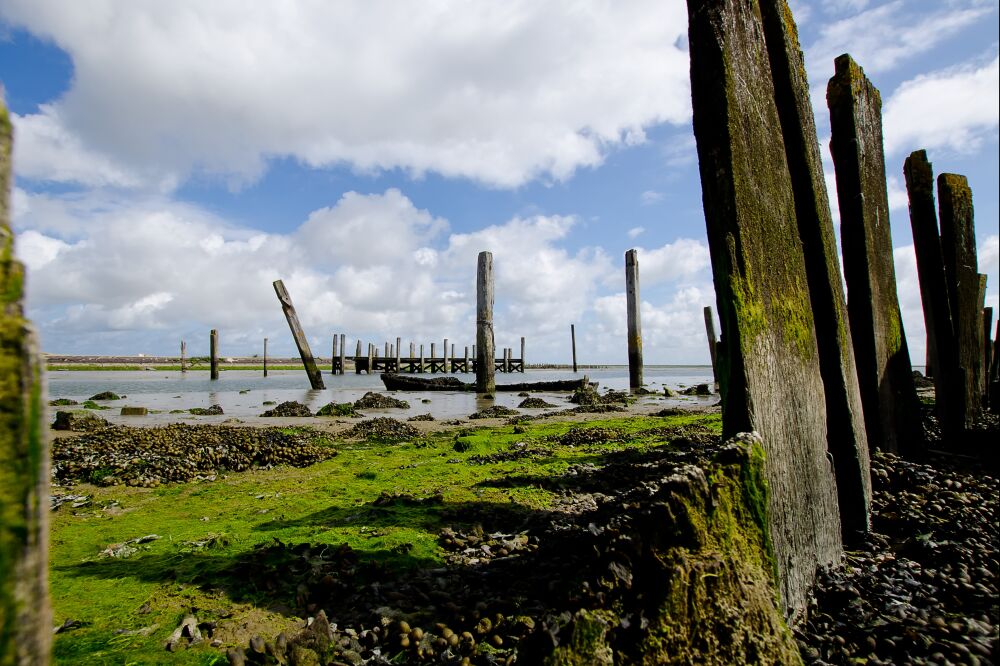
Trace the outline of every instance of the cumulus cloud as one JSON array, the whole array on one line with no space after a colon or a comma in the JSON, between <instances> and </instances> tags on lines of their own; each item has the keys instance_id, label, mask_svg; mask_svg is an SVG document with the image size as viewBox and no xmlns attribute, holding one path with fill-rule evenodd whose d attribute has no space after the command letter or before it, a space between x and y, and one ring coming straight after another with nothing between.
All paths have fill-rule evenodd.
<instances>
[{"instance_id":1,"label":"cumulus cloud","mask_svg":"<svg viewBox=\"0 0 1000 666\"><path fill-rule=\"evenodd\" d=\"M52 0L8 0L0 9L2 18L54 42L71 56L75 73L69 91L38 112L14 119L37 152L24 151L25 176L120 186L161 187L198 171L223 175L235 188L258 179L271 156L290 156L316 168L347 164L363 172L400 168L417 175L430 171L502 187L516 186L535 178L563 180L580 168L599 165L610 150L646 141L644 128L662 122L684 123L689 119L688 64L684 38L688 22L683 4L645 0L627 3L517 2L482 4L443 0L431 3L355 2L258 5L250 12L242 1L121 2L65 3ZM89 160L98 165L91 172L79 167Z\"/></svg>"},{"instance_id":2,"label":"cumulus cloud","mask_svg":"<svg viewBox=\"0 0 1000 666\"><path fill-rule=\"evenodd\" d=\"M1000 111L1000 61L995 55L990 62L979 66L965 65L919 76L902 84L891 96L884 107L885 144L887 153L903 153L919 148L935 149L944 148L963 153L976 152L986 138L996 138Z\"/></svg>"},{"instance_id":3,"label":"cumulus cloud","mask_svg":"<svg viewBox=\"0 0 1000 666\"><path fill-rule=\"evenodd\" d=\"M638 248L638 259L640 263L642 285L652 285L664 282L691 278L710 268L710 257L707 243L701 240L682 238L657 248L651 249Z\"/></svg>"},{"instance_id":4,"label":"cumulus cloud","mask_svg":"<svg viewBox=\"0 0 1000 666\"><path fill-rule=\"evenodd\" d=\"M634 239L640 235L645 232L645 228L640 226L631 228L627 231L627 235L629 239Z\"/></svg>"}]
</instances>

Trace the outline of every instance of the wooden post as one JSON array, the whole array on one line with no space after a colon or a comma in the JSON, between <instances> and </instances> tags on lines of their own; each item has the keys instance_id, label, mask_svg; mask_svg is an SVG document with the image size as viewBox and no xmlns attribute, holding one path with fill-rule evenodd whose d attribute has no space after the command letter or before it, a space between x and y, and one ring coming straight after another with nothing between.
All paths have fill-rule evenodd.
<instances>
[{"instance_id":1,"label":"wooden post","mask_svg":"<svg viewBox=\"0 0 1000 666\"><path fill-rule=\"evenodd\" d=\"M210 332L210 380L219 380L218 353L218 333L216 329L212 329Z\"/></svg>"},{"instance_id":2,"label":"wooden post","mask_svg":"<svg viewBox=\"0 0 1000 666\"><path fill-rule=\"evenodd\" d=\"M990 373L992 358L992 342L990 338L993 321L993 307L984 307L983 312L983 369L982 374L984 381L983 408L988 409L990 403L990 399L989 395L991 390L990 383Z\"/></svg>"},{"instance_id":3,"label":"wooden post","mask_svg":"<svg viewBox=\"0 0 1000 666\"><path fill-rule=\"evenodd\" d=\"M449 372L448 362L448 339L444 337L443 344L443 351L442 349L443 363L442 372L447 373Z\"/></svg>"},{"instance_id":4,"label":"wooden post","mask_svg":"<svg viewBox=\"0 0 1000 666\"><path fill-rule=\"evenodd\" d=\"M375 349L375 345L373 343L369 343L368 348L368 365L367 374L373 374L374 372Z\"/></svg>"},{"instance_id":5,"label":"wooden post","mask_svg":"<svg viewBox=\"0 0 1000 666\"><path fill-rule=\"evenodd\" d=\"M340 334L340 374L344 374L345 368L345 364L346 338L345 334Z\"/></svg>"},{"instance_id":6,"label":"wooden post","mask_svg":"<svg viewBox=\"0 0 1000 666\"><path fill-rule=\"evenodd\" d=\"M180 344L180 370L183 374L187 372L186 363L186 343L183 339Z\"/></svg>"},{"instance_id":7,"label":"wooden post","mask_svg":"<svg viewBox=\"0 0 1000 666\"><path fill-rule=\"evenodd\" d=\"M390 344L387 340L384 344L384 356L387 360L389 358L391 354L390 349Z\"/></svg>"},{"instance_id":8,"label":"wooden post","mask_svg":"<svg viewBox=\"0 0 1000 666\"><path fill-rule=\"evenodd\" d=\"M425 370L424 345L420 343L419 366L419 372L424 374Z\"/></svg>"},{"instance_id":9,"label":"wooden post","mask_svg":"<svg viewBox=\"0 0 1000 666\"><path fill-rule=\"evenodd\" d=\"M477 345L478 349L476 379L477 392L483 394L494 394L496 389L495 379L493 313L494 297L493 258L491 253L483 251L478 256L477 279Z\"/></svg>"},{"instance_id":10,"label":"wooden post","mask_svg":"<svg viewBox=\"0 0 1000 666\"><path fill-rule=\"evenodd\" d=\"M711 306L705 306L703 310L704 314L704 318L710 353L711 364L712 366L714 383L718 388L719 376L717 365L717 345L718 343L716 334Z\"/></svg>"},{"instance_id":11,"label":"wooden post","mask_svg":"<svg viewBox=\"0 0 1000 666\"><path fill-rule=\"evenodd\" d=\"M626 252L625 261L627 312L629 375L630 389L641 388L643 381L643 369L640 312L639 275L636 249L631 249Z\"/></svg>"},{"instance_id":12,"label":"wooden post","mask_svg":"<svg viewBox=\"0 0 1000 666\"><path fill-rule=\"evenodd\" d=\"M469 367L469 347L465 345L464 351L464 355L463 372L469 372L470 368Z\"/></svg>"},{"instance_id":13,"label":"wooden post","mask_svg":"<svg viewBox=\"0 0 1000 666\"><path fill-rule=\"evenodd\" d=\"M338 335L334 332L332 343L331 366L331 374L336 374L337 371L336 366L336 362L338 355Z\"/></svg>"},{"instance_id":14,"label":"wooden post","mask_svg":"<svg viewBox=\"0 0 1000 666\"><path fill-rule=\"evenodd\" d=\"M521 365L521 372L524 373L526 369L525 348L525 337L521 335L520 341L521 350L520 348Z\"/></svg>"},{"instance_id":15,"label":"wooden post","mask_svg":"<svg viewBox=\"0 0 1000 666\"><path fill-rule=\"evenodd\" d=\"M53 631L48 592L48 556L50 500L49 428L42 374L45 368L39 356L34 332L23 313L23 287L24 267L14 258L14 233L10 227L11 155L11 125L6 107L0 94L0 292L4 295L0 311L0 366L3 370L0 385L0 403L3 407L0 419L0 577L0 663L20 666L49 664Z\"/></svg>"},{"instance_id":16,"label":"wooden post","mask_svg":"<svg viewBox=\"0 0 1000 666\"><path fill-rule=\"evenodd\" d=\"M291 300L290 296L281 279L274 281L273 286L289 325L292 335L297 347L312 388L316 390L321 390L325 388L321 373L317 366Z\"/></svg>"},{"instance_id":17,"label":"wooden post","mask_svg":"<svg viewBox=\"0 0 1000 666\"><path fill-rule=\"evenodd\" d=\"M572 359L573 372L576 373L578 372L577 358L575 340L575 324L571 324L571 337Z\"/></svg>"},{"instance_id":18,"label":"wooden post","mask_svg":"<svg viewBox=\"0 0 1000 666\"><path fill-rule=\"evenodd\" d=\"M452 343L450 351L451 364L447 371L450 372L454 372L455 349L455 345L456 344Z\"/></svg>"},{"instance_id":19,"label":"wooden post","mask_svg":"<svg viewBox=\"0 0 1000 666\"><path fill-rule=\"evenodd\" d=\"M268 376L268 370L267 363L268 357L267 355L268 339L266 336L263 341L263 376L266 377Z\"/></svg>"},{"instance_id":20,"label":"wooden post","mask_svg":"<svg viewBox=\"0 0 1000 666\"><path fill-rule=\"evenodd\" d=\"M415 351L415 343L411 341L409 344L409 358L413 359L416 356Z\"/></svg>"},{"instance_id":21,"label":"wooden post","mask_svg":"<svg viewBox=\"0 0 1000 666\"><path fill-rule=\"evenodd\" d=\"M401 338L397 336L395 346L395 355L396 371L397 373L401 372Z\"/></svg>"},{"instance_id":22,"label":"wooden post","mask_svg":"<svg viewBox=\"0 0 1000 666\"><path fill-rule=\"evenodd\" d=\"M355 370L356 374L361 374L361 364L360 362L362 358L362 343L360 339L358 339L356 344L355 363Z\"/></svg>"}]
</instances>

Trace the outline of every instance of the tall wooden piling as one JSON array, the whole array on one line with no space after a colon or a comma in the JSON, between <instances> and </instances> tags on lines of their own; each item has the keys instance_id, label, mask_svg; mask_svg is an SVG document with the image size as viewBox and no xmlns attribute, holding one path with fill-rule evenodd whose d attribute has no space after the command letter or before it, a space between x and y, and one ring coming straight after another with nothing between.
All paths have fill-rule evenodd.
<instances>
[{"instance_id":1,"label":"tall wooden piling","mask_svg":"<svg viewBox=\"0 0 1000 666\"><path fill-rule=\"evenodd\" d=\"M180 370L183 374L187 372L186 361L186 341L182 340L180 344Z\"/></svg>"},{"instance_id":2,"label":"tall wooden piling","mask_svg":"<svg viewBox=\"0 0 1000 666\"><path fill-rule=\"evenodd\" d=\"M835 59L836 73L828 82L827 99L831 120L831 150L835 167L841 222L841 237L850 329L869 445L887 452L917 455L923 448L920 409L897 294L884 159L880 93L867 78L859 65L846 54Z\"/></svg>"},{"instance_id":3,"label":"tall wooden piling","mask_svg":"<svg viewBox=\"0 0 1000 666\"><path fill-rule=\"evenodd\" d=\"M375 349L375 345L373 343L369 343L368 348L368 363L367 374L373 374L374 372Z\"/></svg>"},{"instance_id":4,"label":"tall wooden piling","mask_svg":"<svg viewBox=\"0 0 1000 666\"><path fill-rule=\"evenodd\" d=\"M776 60L787 59L790 36L772 30L766 41L763 15L783 8L788 31L795 28L786 4L779 0L688 0L693 121L722 338L719 359L724 437L756 430L764 456L764 475L768 485L768 526L779 577L780 598L788 614L796 615L805 608L817 569L839 561L843 553L836 482L827 456L827 413L810 289L784 135L789 108L779 114L778 105L797 105L805 94L783 76L772 71L772 48Z\"/></svg>"},{"instance_id":5,"label":"tall wooden piling","mask_svg":"<svg viewBox=\"0 0 1000 666\"><path fill-rule=\"evenodd\" d=\"M496 389L495 380L493 313L494 297L493 259L491 252L479 252L477 271L477 330L476 335L477 347L476 380L477 392L483 394L494 394Z\"/></svg>"},{"instance_id":6,"label":"tall wooden piling","mask_svg":"<svg viewBox=\"0 0 1000 666\"><path fill-rule=\"evenodd\" d=\"M448 339L444 338L443 342L443 346L442 353L443 361L442 372L446 373L450 372L449 363L449 356Z\"/></svg>"},{"instance_id":7,"label":"tall wooden piling","mask_svg":"<svg viewBox=\"0 0 1000 666\"><path fill-rule=\"evenodd\" d=\"M639 276L637 253L636 249L629 249L625 255L625 270L626 284L628 352L630 389L639 389L643 383L643 367L640 313Z\"/></svg>"},{"instance_id":8,"label":"tall wooden piling","mask_svg":"<svg viewBox=\"0 0 1000 666\"><path fill-rule=\"evenodd\" d=\"M718 343L711 306L705 306L703 310L707 338L709 347L714 382L717 387L720 380L717 365L717 347Z\"/></svg>"},{"instance_id":9,"label":"tall wooden piling","mask_svg":"<svg viewBox=\"0 0 1000 666\"><path fill-rule=\"evenodd\" d=\"M395 356L396 372L401 372L401 337L397 337L395 345Z\"/></svg>"},{"instance_id":10,"label":"tall wooden piling","mask_svg":"<svg viewBox=\"0 0 1000 666\"><path fill-rule=\"evenodd\" d=\"M338 354L338 335L334 332L332 339L331 367L331 374L337 374L337 363L336 365Z\"/></svg>"},{"instance_id":11,"label":"tall wooden piling","mask_svg":"<svg viewBox=\"0 0 1000 666\"><path fill-rule=\"evenodd\" d=\"M992 342L990 338L993 321L993 307L984 307L983 312L983 368L982 372L984 389L983 396L983 408L988 409L990 402L990 372L992 360Z\"/></svg>"},{"instance_id":12,"label":"tall wooden piling","mask_svg":"<svg viewBox=\"0 0 1000 666\"><path fill-rule=\"evenodd\" d=\"M524 373L526 369L525 348L525 337L521 335L520 342L520 350L521 368L521 372Z\"/></svg>"},{"instance_id":13,"label":"tall wooden piling","mask_svg":"<svg viewBox=\"0 0 1000 666\"><path fill-rule=\"evenodd\" d=\"M303 365L313 389L320 390L325 388L321 373L317 366L291 300L290 296L281 279L274 281L273 286L282 308L299 352Z\"/></svg>"},{"instance_id":14,"label":"tall wooden piling","mask_svg":"<svg viewBox=\"0 0 1000 666\"><path fill-rule=\"evenodd\" d=\"M575 324L571 324L571 340L572 358L572 362L573 372L576 373L578 372L577 358L575 338Z\"/></svg>"},{"instance_id":15,"label":"tall wooden piling","mask_svg":"<svg viewBox=\"0 0 1000 666\"><path fill-rule=\"evenodd\" d=\"M961 374L945 271L935 203L933 171L925 150L919 150L909 154L904 163L904 175L909 201L910 219L917 264L917 271L929 350L929 361L933 370L936 398L935 408L942 427L949 435L960 432L964 424L964 389L965 381Z\"/></svg>"},{"instance_id":16,"label":"tall wooden piling","mask_svg":"<svg viewBox=\"0 0 1000 666\"><path fill-rule=\"evenodd\" d=\"M0 366L2 373L0 384L0 403L2 410L0 421L0 466L0 663L20 666L49 664L53 626L48 593L48 527L51 508L50 497L49 432L45 407L44 366L40 358L34 332L24 315L23 294L24 267L14 258L14 234L10 225L11 157L12 128L0 89L0 304Z\"/></svg>"},{"instance_id":17,"label":"tall wooden piling","mask_svg":"<svg viewBox=\"0 0 1000 666\"><path fill-rule=\"evenodd\" d=\"M266 336L263 340L263 376L266 377L268 376L268 339Z\"/></svg>"},{"instance_id":18,"label":"tall wooden piling","mask_svg":"<svg viewBox=\"0 0 1000 666\"><path fill-rule=\"evenodd\" d=\"M219 380L218 349L218 333L216 329L212 329L210 332L210 380Z\"/></svg>"},{"instance_id":19,"label":"tall wooden piling","mask_svg":"<svg viewBox=\"0 0 1000 666\"><path fill-rule=\"evenodd\" d=\"M361 374L361 368L362 364L360 362L362 359L362 342L359 338L356 343L355 364L355 370L356 374Z\"/></svg>"},{"instance_id":20,"label":"tall wooden piling","mask_svg":"<svg viewBox=\"0 0 1000 666\"><path fill-rule=\"evenodd\" d=\"M340 374L344 374L345 370L346 350L346 334L340 334L340 341L339 345L340 357L340 364L339 368Z\"/></svg>"}]
</instances>

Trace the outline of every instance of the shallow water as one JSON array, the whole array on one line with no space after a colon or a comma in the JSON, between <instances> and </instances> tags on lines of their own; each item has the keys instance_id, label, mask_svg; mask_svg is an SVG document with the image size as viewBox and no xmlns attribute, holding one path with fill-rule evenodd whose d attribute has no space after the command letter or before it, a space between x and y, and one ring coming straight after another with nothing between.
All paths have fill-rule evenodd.
<instances>
[{"instance_id":1,"label":"shallow water","mask_svg":"<svg viewBox=\"0 0 1000 666\"><path fill-rule=\"evenodd\" d=\"M123 405L147 407L164 413L150 415L143 421L170 422L190 418L202 422L220 422L228 418L256 416L270 407L263 402L299 401L314 411L331 402L353 402L369 391L386 392L378 375L357 374L333 375L324 372L325 390L311 390L304 370L270 370L266 379L260 371L222 371L218 380L210 381L208 372L128 371L52 371L47 374L49 398L71 398L81 402L102 391L112 391L128 398L106 403L113 408L99 413L105 417L118 422L118 408ZM411 403L408 410L365 410L366 415L390 414L402 418L430 412L435 418L459 418L493 404L514 407L523 399L515 393L497 393L495 402L478 400L473 392L393 392L395 396ZM602 389L628 389L628 367L613 366L574 374L571 370L529 370L525 373L497 374L497 384L546 381L578 378L585 374ZM650 366L643 370L648 389L658 391L664 384L674 389L712 381L710 366ZM209 406L219 403L226 415L215 417L194 417L184 414L168 414L170 410ZM532 393L558 406L569 406L567 393ZM714 397L700 399L685 397L664 401L664 406L718 399ZM463 381L474 381L474 374L455 374ZM127 421L134 422L134 417L123 417Z\"/></svg>"}]
</instances>

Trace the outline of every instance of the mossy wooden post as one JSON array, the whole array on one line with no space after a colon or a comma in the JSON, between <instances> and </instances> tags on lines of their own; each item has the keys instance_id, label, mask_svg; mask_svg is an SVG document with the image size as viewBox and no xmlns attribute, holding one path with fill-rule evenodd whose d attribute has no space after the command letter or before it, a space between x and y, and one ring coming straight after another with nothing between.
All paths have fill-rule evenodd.
<instances>
[{"instance_id":1,"label":"mossy wooden post","mask_svg":"<svg viewBox=\"0 0 1000 666\"><path fill-rule=\"evenodd\" d=\"M719 377L717 365L717 347L718 343L711 306L705 306L703 310L707 337L713 374L714 383L718 388L719 381Z\"/></svg>"},{"instance_id":2,"label":"mossy wooden post","mask_svg":"<svg viewBox=\"0 0 1000 666\"><path fill-rule=\"evenodd\" d=\"M338 336L335 332L332 337L331 364L331 374L336 374L337 370L338 344Z\"/></svg>"},{"instance_id":3,"label":"mossy wooden post","mask_svg":"<svg viewBox=\"0 0 1000 666\"><path fill-rule=\"evenodd\" d=\"M274 281L273 286L287 320L294 340L298 349L304 367L310 382L312 389L317 390L325 389L321 373L311 352L310 346L299 321L289 294L281 279Z\"/></svg>"},{"instance_id":4,"label":"mossy wooden post","mask_svg":"<svg viewBox=\"0 0 1000 666\"><path fill-rule=\"evenodd\" d=\"M572 361L573 372L576 373L578 372L577 356L576 350L575 335L575 324L571 324L571 339Z\"/></svg>"},{"instance_id":5,"label":"mossy wooden post","mask_svg":"<svg viewBox=\"0 0 1000 666\"><path fill-rule=\"evenodd\" d=\"M831 121L831 151L835 167L840 214L844 275L848 290L848 312L869 445L885 451L912 456L923 450L920 410L897 294L884 159L880 93L866 77L861 67L846 54L835 59L836 74L828 82L827 99Z\"/></svg>"},{"instance_id":6,"label":"mossy wooden post","mask_svg":"<svg viewBox=\"0 0 1000 666\"><path fill-rule=\"evenodd\" d=\"M980 409L986 409L988 390L988 379L987 375L989 363L979 363L979 385ZM977 303L979 316L985 316L986 305L985 307L988 277L984 274L979 274L979 293ZM984 350L989 348L989 327L980 328L979 340L980 348L979 352L980 360L984 360L983 356Z\"/></svg>"},{"instance_id":7,"label":"mossy wooden post","mask_svg":"<svg viewBox=\"0 0 1000 666\"><path fill-rule=\"evenodd\" d=\"M992 345L992 355L988 381L990 386L989 391L990 400L989 405L989 410L994 413L1000 413L1000 315L998 315L998 319L995 326L995 333Z\"/></svg>"},{"instance_id":8,"label":"mossy wooden post","mask_svg":"<svg viewBox=\"0 0 1000 666\"><path fill-rule=\"evenodd\" d=\"M210 332L210 380L219 380L218 349L218 333L216 329L212 329Z\"/></svg>"},{"instance_id":9,"label":"mossy wooden post","mask_svg":"<svg viewBox=\"0 0 1000 666\"><path fill-rule=\"evenodd\" d=\"M756 430L762 438L767 495L767 525L773 548L781 601L787 613L795 615L804 610L817 568L838 562L843 554L835 477L828 458L826 401L792 181L785 150L758 0L688 0L693 119L722 338L719 359L724 436Z\"/></svg>"},{"instance_id":10,"label":"mossy wooden post","mask_svg":"<svg viewBox=\"0 0 1000 666\"><path fill-rule=\"evenodd\" d=\"M523 335L520 339L520 352L521 368L521 372L524 373L526 369L525 350L525 338Z\"/></svg>"},{"instance_id":11,"label":"mossy wooden post","mask_svg":"<svg viewBox=\"0 0 1000 666\"><path fill-rule=\"evenodd\" d=\"M639 273L636 249L630 249L625 254L626 299L627 303L627 342L629 369L629 384L631 389L639 389L643 383L643 368L642 345L640 314Z\"/></svg>"},{"instance_id":12,"label":"mossy wooden post","mask_svg":"<svg viewBox=\"0 0 1000 666\"><path fill-rule=\"evenodd\" d=\"M360 362L362 358L362 343L360 339L358 339L356 344L355 363L355 370L356 374L361 374L361 364Z\"/></svg>"},{"instance_id":13,"label":"mossy wooden post","mask_svg":"<svg viewBox=\"0 0 1000 666\"><path fill-rule=\"evenodd\" d=\"M477 304L476 389L479 394L494 394L496 389L495 378L493 314L494 296L493 260L491 252L483 251L478 255L477 278Z\"/></svg>"},{"instance_id":14,"label":"mossy wooden post","mask_svg":"<svg viewBox=\"0 0 1000 666\"><path fill-rule=\"evenodd\" d=\"M344 374L345 370L346 350L346 334L340 334L339 346L340 358L339 370L340 374Z\"/></svg>"},{"instance_id":15,"label":"mossy wooden post","mask_svg":"<svg viewBox=\"0 0 1000 666\"><path fill-rule=\"evenodd\" d=\"M14 257L14 235L10 225L11 156L12 128L0 89L0 291L3 309L0 313L0 664L23 665L46 665L50 661L52 625L48 594L48 524L50 509L48 433L44 403L43 367L39 357L34 333L24 316L22 307L24 268Z\"/></svg>"},{"instance_id":16,"label":"mossy wooden post","mask_svg":"<svg viewBox=\"0 0 1000 666\"><path fill-rule=\"evenodd\" d=\"M368 360L367 373L369 375L374 373L375 347L373 343L368 343L368 355L367 362Z\"/></svg>"},{"instance_id":17,"label":"mossy wooden post","mask_svg":"<svg viewBox=\"0 0 1000 666\"><path fill-rule=\"evenodd\" d=\"M395 345L395 362L396 366L395 369L396 373L401 372L401 337L397 337Z\"/></svg>"},{"instance_id":18,"label":"mossy wooden post","mask_svg":"<svg viewBox=\"0 0 1000 666\"><path fill-rule=\"evenodd\" d=\"M904 175L909 202L910 220L917 264L917 269L929 351L929 364L932 368L936 397L935 408L942 427L948 434L957 434L963 428L965 411L963 385L945 273L934 195L934 183L932 167L923 149L909 154L904 163Z\"/></svg>"},{"instance_id":19,"label":"mossy wooden post","mask_svg":"<svg viewBox=\"0 0 1000 666\"><path fill-rule=\"evenodd\" d=\"M182 340L180 344L180 370L183 374L187 372L186 361L186 342Z\"/></svg>"},{"instance_id":20,"label":"mossy wooden post","mask_svg":"<svg viewBox=\"0 0 1000 666\"><path fill-rule=\"evenodd\" d=\"M420 343L419 350L419 372L424 374L425 370L425 366L424 345Z\"/></svg>"},{"instance_id":21,"label":"mossy wooden post","mask_svg":"<svg viewBox=\"0 0 1000 666\"><path fill-rule=\"evenodd\" d=\"M980 300L980 291L972 193L965 176L943 172L937 178L941 246L960 373L963 383L964 395L962 399L964 427L969 427L975 420L981 410L982 392L981 360L982 356L982 304Z\"/></svg>"},{"instance_id":22,"label":"mossy wooden post","mask_svg":"<svg viewBox=\"0 0 1000 666\"><path fill-rule=\"evenodd\" d=\"M268 339L266 336L263 340L263 376L266 377L268 376L268 368L267 364L268 358L267 351L268 343Z\"/></svg>"},{"instance_id":23,"label":"mossy wooden post","mask_svg":"<svg viewBox=\"0 0 1000 666\"><path fill-rule=\"evenodd\" d=\"M464 352L463 372L469 372L470 368L469 363L469 347L465 345Z\"/></svg>"},{"instance_id":24,"label":"mossy wooden post","mask_svg":"<svg viewBox=\"0 0 1000 666\"><path fill-rule=\"evenodd\" d=\"M984 409L988 408L990 401L989 397L990 393L990 372L992 360L992 342L990 338L993 322L993 307L985 307L983 310L983 370L982 374L983 378L983 405Z\"/></svg>"},{"instance_id":25,"label":"mossy wooden post","mask_svg":"<svg viewBox=\"0 0 1000 666\"><path fill-rule=\"evenodd\" d=\"M442 372L447 373L449 372L449 359L448 350L449 352L448 343L448 339L444 338L443 342L443 346L442 353L443 361Z\"/></svg>"}]
</instances>

